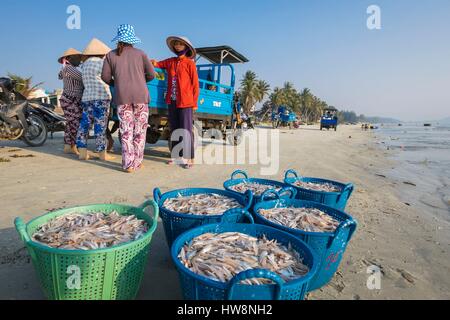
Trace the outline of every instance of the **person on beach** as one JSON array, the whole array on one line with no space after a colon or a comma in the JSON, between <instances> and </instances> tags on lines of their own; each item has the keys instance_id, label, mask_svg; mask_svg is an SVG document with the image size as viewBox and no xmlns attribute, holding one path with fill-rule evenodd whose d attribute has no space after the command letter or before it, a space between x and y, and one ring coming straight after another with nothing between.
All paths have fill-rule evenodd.
<instances>
[{"instance_id":1,"label":"person on beach","mask_svg":"<svg viewBox=\"0 0 450 320\"><path fill-rule=\"evenodd\" d=\"M174 141L170 140L170 149L172 152L172 156L168 164L181 163L185 169L192 169L195 152L193 129L193 112L198 108L197 103L199 95L199 81L195 61L196 51L190 41L185 37L171 36L166 41L169 48L176 56L159 62L151 60L155 67L161 68L166 70L168 75L168 89L166 97L166 102L168 105L168 112L171 135L175 131L183 128L182 141ZM173 154L175 147L180 143L182 143L181 151L177 154Z\"/></svg>"},{"instance_id":2,"label":"person on beach","mask_svg":"<svg viewBox=\"0 0 450 320\"><path fill-rule=\"evenodd\" d=\"M64 137L64 153L79 154L76 145L76 138L82 113L81 104L81 100L84 88L82 80L82 74L78 69L81 59L82 53L72 48L69 48L58 60L63 66L58 76L60 80L63 80L63 92L60 100L60 104L65 116L66 122Z\"/></svg>"},{"instance_id":3,"label":"person on beach","mask_svg":"<svg viewBox=\"0 0 450 320\"><path fill-rule=\"evenodd\" d=\"M117 35L112 41L117 43L117 48L109 53L106 57L102 73L102 79L107 83L114 86L114 95L113 100L118 110L118 114L120 121L120 128L122 148L122 167L125 172L131 173L138 169L142 168L148 123L149 112L148 107L150 99L147 83L155 78L155 71L148 57L143 51L133 47L133 45L142 42L135 35L134 27L127 24L119 26Z\"/></svg>"},{"instance_id":4,"label":"person on beach","mask_svg":"<svg viewBox=\"0 0 450 320\"><path fill-rule=\"evenodd\" d=\"M96 142L96 151L99 155L99 159L105 161L114 159L107 154L106 145L106 130L108 123L109 113L111 98L111 93L109 87L101 78L105 55L112 50L100 40L94 38L88 45L83 53L84 62L82 66L82 78L85 89L83 93L82 102L82 108L83 112L77 136L77 145L79 152L79 160L88 160L89 158L87 147L90 126L94 123L94 131Z\"/></svg>"}]
</instances>

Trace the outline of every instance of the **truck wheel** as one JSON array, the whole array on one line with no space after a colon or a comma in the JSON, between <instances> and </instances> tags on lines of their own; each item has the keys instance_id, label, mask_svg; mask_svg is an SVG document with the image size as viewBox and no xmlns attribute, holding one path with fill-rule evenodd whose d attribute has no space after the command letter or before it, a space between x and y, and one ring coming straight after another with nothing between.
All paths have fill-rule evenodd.
<instances>
[{"instance_id":1,"label":"truck wheel","mask_svg":"<svg viewBox=\"0 0 450 320\"><path fill-rule=\"evenodd\" d=\"M337 131L337 127L334 127L334 131Z\"/></svg>"},{"instance_id":2,"label":"truck wheel","mask_svg":"<svg viewBox=\"0 0 450 320\"><path fill-rule=\"evenodd\" d=\"M320 128L321 132L323 128L321 124Z\"/></svg>"}]
</instances>

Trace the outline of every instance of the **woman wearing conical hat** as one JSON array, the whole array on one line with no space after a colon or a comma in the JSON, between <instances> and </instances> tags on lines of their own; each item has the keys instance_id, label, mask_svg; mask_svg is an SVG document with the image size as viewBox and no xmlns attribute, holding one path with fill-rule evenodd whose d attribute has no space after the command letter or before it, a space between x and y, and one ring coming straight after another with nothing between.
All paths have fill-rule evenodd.
<instances>
[{"instance_id":1,"label":"woman wearing conical hat","mask_svg":"<svg viewBox=\"0 0 450 320\"><path fill-rule=\"evenodd\" d=\"M133 47L133 45L142 42L135 35L133 26L127 24L119 25L117 35L112 41L117 43L117 49L112 51L107 55L103 69L102 78L105 82L114 86L114 103L117 107L120 121L120 127L122 147L122 167L125 172L130 173L142 168L148 123L149 111L148 107L150 99L147 83L155 77L154 69L148 57L143 51Z\"/></svg>"},{"instance_id":2,"label":"woman wearing conical hat","mask_svg":"<svg viewBox=\"0 0 450 320\"><path fill-rule=\"evenodd\" d=\"M181 142L176 138L174 142L171 137L171 143L172 158L168 163L169 165L180 161L184 168L189 169L193 167L194 154L193 113L197 108L197 103L199 95L199 84L197 71L195 61L196 51L190 41L184 37L172 36L167 38L167 44L169 48L176 56L159 62L152 60L155 67L166 69L168 76L168 91L166 97L166 102L169 107L169 120L171 133L181 128L180 134L182 138ZM181 143L181 147L177 145Z\"/></svg>"},{"instance_id":3,"label":"woman wearing conical hat","mask_svg":"<svg viewBox=\"0 0 450 320\"><path fill-rule=\"evenodd\" d=\"M63 92L60 101L61 108L62 108L66 119L66 123L64 137L64 153L72 153L78 155L78 152L76 146L76 137L82 113L81 104L81 100L83 93L83 85L81 72L77 68L81 60L81 53L75 49L69 48L58 60L63 66L59 74L59 79L63 81Z\"/></svg>"},{"instance_id":4,"label":"woman wearing conical hat","mask_svg":"<svg viewBox=\"0 0 450 320\"><path fill-rule=\"evenodd\" d=\"M81 70L83 82L85 88L83 93L82 102L82 109L83 111L77 136L77 146L80 154L79 157L80 160L89 160L87 145L90 125L94 123L94 131L96 147L96 151L101 161L109 160L114 158L107 154L106 145L106 129L108 122L109 113L111 98L110 86L101 79L102 68L103 70L104 57L112 50L100 40L94 38L88 45L83 53L83 64Z\"/></svg>"}]
</instances>

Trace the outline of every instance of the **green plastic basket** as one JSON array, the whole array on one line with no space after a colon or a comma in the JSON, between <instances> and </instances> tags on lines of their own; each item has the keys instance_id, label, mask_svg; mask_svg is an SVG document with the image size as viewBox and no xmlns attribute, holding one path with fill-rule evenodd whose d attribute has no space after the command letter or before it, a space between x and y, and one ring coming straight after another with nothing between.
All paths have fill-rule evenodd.
<instances>
[{"instance_id":1,"label":"green plastic basket","mask_svg":"<svg viewBox=\"0 0 450 320\"><path fill-rule=\"evenodd\" d=\"M21 218L15 218L15 224L16 228L26 245L44 292L48 299L57 300L123 300L134 299L138 292L147 262L150 243L154 232L156 230L159 211L157 204L152 200L148 200L138 207L114 204L105 204L84 206L55 211L36 218L25 224ZM148 232L138 240L108 248L92 250L69 250L53 248L32 241L31 236L42 225L54 218L74 211L81 213L102 212L106 214L116 211L122 215L134 215L138 218L146 221L149 226ZM153 207L153 217L149 216L144 210L148 207Z\"/></svg>"}]
</instances>

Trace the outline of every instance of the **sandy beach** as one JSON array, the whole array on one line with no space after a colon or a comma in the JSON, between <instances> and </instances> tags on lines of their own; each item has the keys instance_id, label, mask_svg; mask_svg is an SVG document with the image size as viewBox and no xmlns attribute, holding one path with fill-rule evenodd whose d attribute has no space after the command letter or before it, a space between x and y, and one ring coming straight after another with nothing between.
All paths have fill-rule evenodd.
<instances>
[{"instance_id":1,"label":"sandy beach","mask_svg":"<svg viewBox=\"0 0 450 320\"><path fill-rule=\"evenodd\" d=\"M345 254L339 270L330 284L310 294L309 299L450 299L450 220L419 209L399 195L404 191L413 196L415 187L393 177L389 173L403 165L390 156L395 152L383 149L377 141L376 132L365 132L356 126L340 126L338 131L319 131L317 127L309 126L294 130L280 130L280 171L267 179L282 180L286 169L295 169L303 175L321 177L355 184L356 189L347 206L347 212L359 221L359 226ZM54 209L94 203L123 203L138 205L151 196L153 188L158 187L163 191L184 187L205 187L222 188L222 184L235 169L244 169L252 176L260 176L259 167L254 165L199 165L190 170L165 165L169 152L164 144L146 147L145 168L135 174L129 175L120 171L120 155L113 162L103 163L98 161L80 162L73 157L62 153L62 136L58 134L41 148L28 148L21 142L0 142L0 158L11 161L0 163L0 192L1 196L0 223L0 299L44 299L28 255L13 226L14 217L20 216L27 221ZM177 274L171 262L161 223L160 222L151 245L149 261L138 299L182 299ZM369 290L366 284L368 277L367 268L374 265L382 270L381 289Z\"/></svg>"}]
</instances>

